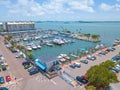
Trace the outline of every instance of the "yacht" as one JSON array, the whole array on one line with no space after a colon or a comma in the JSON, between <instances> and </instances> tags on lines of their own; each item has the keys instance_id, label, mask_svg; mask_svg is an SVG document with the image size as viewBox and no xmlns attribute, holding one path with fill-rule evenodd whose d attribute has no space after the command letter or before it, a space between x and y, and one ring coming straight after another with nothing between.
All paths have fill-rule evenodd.
<instances>
[{"instance_id":1,"label":"yacht","mask_svg":"<svg viewBox=\"0 0 120 90\"><path fill-rule=\"evenodd\" d=\"M36 45L32 45L32 49L36 50L37 48L37 46Z\"/></svg>"},{"instance_id":2,"label":"yacht","mask_svg":"<svg viewBox=\"0 0 120 90\"><path fill-rule=\"evenodd\" d=\"M28 46L25 48L29 51L31 51L33 49L29 46Z\"/></svg>"},{"instance_id":3,"label":"yacht","mask_svg":"<svg viewBox=\"0 0 120 90\"><path fill-rule=\"evenodd\" d=\"M65 43L62 39L55 39L54 38L53 43L60 45L61 45Z\"/></svg>"},{"instance_id":4,"label":"yacht","mask_svg":"<svg viewBox=\"0 0 120 90\"><path fill-rule=\"evenodd\" d=\"M51 43L46 43L46 45L52 47L54 45Z\"/></svg>"},{"instance_id":5,"label":"yacht","mask_svg":"<svg viewBox=\"0 0 120 90\"><path fill-rule=\"evenodd\" d=\"M40 50L41 46L40 45L36 45L38 49L39 48Z\"/></svg>"}]
</instances>

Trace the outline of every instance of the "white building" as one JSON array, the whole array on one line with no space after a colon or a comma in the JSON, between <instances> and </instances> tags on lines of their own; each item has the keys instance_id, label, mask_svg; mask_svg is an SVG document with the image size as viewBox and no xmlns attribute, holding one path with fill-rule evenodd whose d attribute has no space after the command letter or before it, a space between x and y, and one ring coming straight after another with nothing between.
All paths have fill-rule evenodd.
<instances>
[{"instance_id":1,"label":"white building","mask_svg":"<svg viewBox=\"0 0 120 90\"><path fill-rule=\"evenodd\" d=\"M34 22L6 22L5 24L6 30L11 31L15 31L28 30L34 30L35 29L35 25Z\"/></svg>"}]
</instances>

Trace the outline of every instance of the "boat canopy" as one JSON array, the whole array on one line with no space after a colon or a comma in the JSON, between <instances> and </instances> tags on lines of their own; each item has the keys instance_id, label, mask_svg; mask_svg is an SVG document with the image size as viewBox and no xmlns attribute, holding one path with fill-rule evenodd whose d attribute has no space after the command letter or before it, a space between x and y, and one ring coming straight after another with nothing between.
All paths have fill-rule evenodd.
<instances>
[{"instance_id":1,"label":"boat canopy","mask_svg":"<svg viewBox=\"0 0 120 90\"><path fill-rule=\"evenodd\" d=\"M45 67L47 66L43 64L37 59L35 62L36 66L37 66L41 69L45 71L47 67Z\"/></svg>"},{"instance_id":2,"label":"boat canopy","mask_svg":"<svg viewBox=\"0 0 120 90\"><path fill-rule=\"evenodd\" d=\"M80 48L80 51L86 51L86 49L84 48Z\"/></svg>"}]
</instances>

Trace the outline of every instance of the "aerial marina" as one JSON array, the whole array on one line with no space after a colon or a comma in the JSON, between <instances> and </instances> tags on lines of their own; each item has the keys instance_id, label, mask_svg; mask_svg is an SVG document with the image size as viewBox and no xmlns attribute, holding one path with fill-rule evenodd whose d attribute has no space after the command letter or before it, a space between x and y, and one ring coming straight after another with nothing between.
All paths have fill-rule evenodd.
<instances>
[{"instance_id":1,"label":"aerial marina","mask_svg":"<svg viewBox=\"0 0 120 90\"><path fill-rule=\"evenodd\" d=\"M120 28L120 0L0 0L0 90L120 90Z\"/></svg>"},{"instance_id":2,"label":"aerial marina","mask_svg":"<svg viewBox=\"0 0 120 90\"><path fill-rule=\"evenodd\" d=\"M31 77L35 74L38 74L39 72L49 80L60 77L63 81L67 82L70 86L74 87L83 86L82 84L86 84L88 81L87 79L86 82L79 81L81 82L79 84L78 80L80 77L76 76L68 70L73 70L72 72L78 73L77 69L80 69L84 67L84 63L86 65L92 65L94 64L91 62L96 62L101 57L109 55L109 53L114 53L114 51L116 52L117 46L119 49L120 40L116 38L111 46L107 46L106 44L102 43L102 39L101 35L97 34L84 33L80 32L76 32L74 33L68 30L43 30L39 30L35 29L37 30L24 31L8 32L1 32L1 37L4 47L5 48L14 54L16 59L12 59L15 60L17 59L17 63L21 66L22 65L25 70L28 70L23 73L26 73L26 77L28 77L28 73ZM112 58L113 62L118 62L115 60L118 60L119 56L116 56ZM5 60L4 66L5 64L8 68L8 65ZM87 66L85 66L86 70L89 69ZM85 74L84 69L81 73ZM120 68L116 67L117 71L118 70ZM118 50L117 50L118 53L120 51ZM83 46L81 46L82 44L83 42ZM17 74L17 78L19 77ZM98 61L101 62L102 64L102 61ZM55 83L54 81L51 82ZM76 77L76 79L73 78Z\"/></svg>"}]
</instances>

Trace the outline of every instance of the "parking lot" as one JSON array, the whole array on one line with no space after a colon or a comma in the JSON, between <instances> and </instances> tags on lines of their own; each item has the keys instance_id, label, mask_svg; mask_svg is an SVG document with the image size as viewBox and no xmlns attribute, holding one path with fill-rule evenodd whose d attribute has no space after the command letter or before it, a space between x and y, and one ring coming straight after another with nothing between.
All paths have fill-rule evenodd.
<instances>
[{"instance_id":1,"label":"parking lot","mask_svg":"<svg viewBox=\"0 0 120 90\"><path fill-rule=\"evenodd\" d=\"M2 40L4 39L1 39L0 44L0 53L1 53L3 58L1 59L0 60L1 64L1 68L0 77L3 77L4 81L4 83L2 84L0 84L1 87L8 87L9 89L10 90L17 90L16 83L17 83L24 78L30 75L28 75L28 74L21 65L19 61L15 58L15 55L8 50L5 46ZM6 76L9 76L10 77L10 81L7 81ZM5 66L4 64L5 62ZM4 65L4 69L3 67Z\"/></svg>"}]
</instances>

